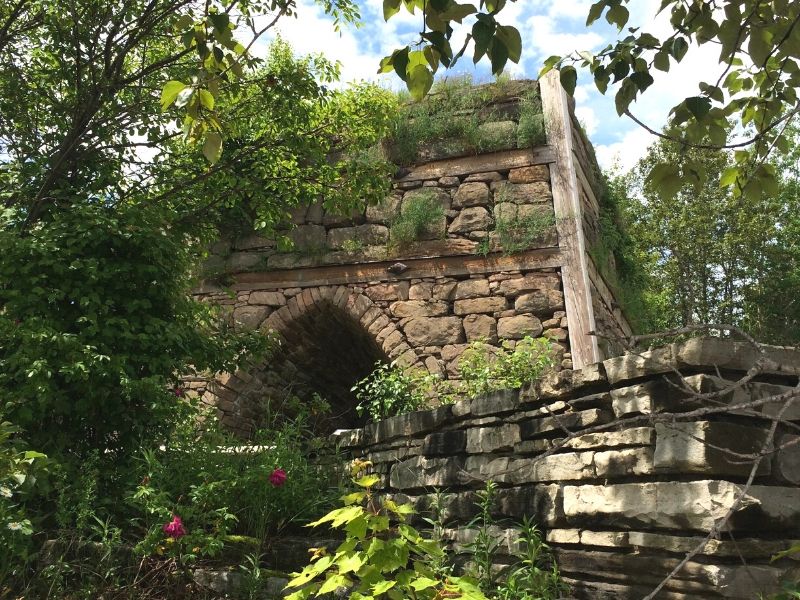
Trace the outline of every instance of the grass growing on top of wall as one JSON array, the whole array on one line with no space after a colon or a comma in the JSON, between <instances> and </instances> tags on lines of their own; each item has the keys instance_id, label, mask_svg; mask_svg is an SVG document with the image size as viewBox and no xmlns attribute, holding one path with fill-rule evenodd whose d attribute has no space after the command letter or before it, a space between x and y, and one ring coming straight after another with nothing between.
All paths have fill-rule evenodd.
<instances>
[{"instance_id":1,"label":"grass growing on top of wall","mask_svg":"<svg viewBox=\"0 0 800 600\"><path fill-rule=\"evenodd\" d=\"M413 103L407 102L400 110L392 126L392 132L389 139L392 160L401 165L410 165L416 162L421 148L427 144L436 144L443 152L464 153L477 153L512 147L528 147L545 143L544 127L538 87L531 87L518 96L520 89L518 82L502 78L492 84L475 86L469 76L446 80L437 84L428 98L421 102ZM519 125L514 135L485 125L492 122L505 119L491 105L495 103L516 98L519 103Z\"/></svg>"}]
</instances>

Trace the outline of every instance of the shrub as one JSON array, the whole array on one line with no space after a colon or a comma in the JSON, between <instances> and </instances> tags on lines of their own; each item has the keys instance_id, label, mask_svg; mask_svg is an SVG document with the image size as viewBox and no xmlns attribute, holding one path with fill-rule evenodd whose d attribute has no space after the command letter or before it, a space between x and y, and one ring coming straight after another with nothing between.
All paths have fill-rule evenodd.
<instances>
[{"instance_id":1,"label":"shrub","mask_svg":"<svg viewBox=\"0 0 800 600\"><path fill-rule=\"evenodd\" d=\"M549 210L545 210L532 212L523 217L515 217L511 219L496 219L495 228L498 237L498 241L505 254L513 254L533 247L543 242L543 237L555 223L555 215Z\"/></svg>"},{"instance_id":2,"label":"shrub","mask_svg":"<svg viewBox=\"0 0 800 600\"><path fill-rule=\"evenodd\" d=\"M390 242L394 245L401 248L435 232L434 227L444 219L445 215L444 209L432 193L417 195L403 205L401 213L392 221L390 231Z\"/></svg>"},{"instance_id":3,"label":"shrub","mask_svg":"<svg viewBox=\"0 0 800 600\"><path fill-rule=\"evenodd\" d=\"M285 421L277 428L257 432L251 445L243 446L220 429L214 419L207 417L201 429L192 421L183 424L176 435L165 447L145 452L142 459L141 482L133 495L133 500L146 516L142 524L146 533L139 550L150 553L180 548L188 560L203 555L213 556L220 551L225 542L237 539L262 549L269 537L293 525L301 525L332 503L338 492L336 473L326 471L307 460L312 450L302 415L291 421ZM180 516L187 533L186 540L177 539L171 543L162 528L174 515ZM197 548L197 552L185 551Z\"/></svg>"},{"instance_id":4,"label":"shrub","mask_svg":"<svg viewBox=\"0 0 800 600\"><path fill-rule=\"evenodd\" d=\"M287 589L300 588L288 595L288 600L301 600L333 592L342 587L351 588L349 599L360 600L385 596L394 600L413 598L417 600L429 600L445 598L461 598L465 600L486 600L484 596L472 580L466 577L442 576L430 566L445 554L439 542L425 537L405 521L414 512L411 506L376 497L372 489L380 480L379 475L366 475L356 478L371 463L356 461L353 467L354 483L361 489L343 497L344 506L332 511L310 525L314 526L329 525L334 529L344 530L347 538L331 555L319 548L307 566L290 580Z\"/></svg>"},{"instance_id":5,"label":"shrub","mask_svg":"<svg viewBox=\"0 0 800 600\"><path fill-rule=\"evenodd\" d=\"M352 389L360 403L356 407L357 412L360 416L366 413L374 421L384 418L409 412L416 410L423 406L434 389L436 377L420 371L399 369L394 363L388 364L377 362L372 373L355 384Z\"/></svg>"},{"instance_id":6,"label":"shrub","mask_svg":"<svg viewBox=\"0 0 800 600\"><path fill-rule=\"evenodd\" d=\"M475 397L495 390L516 388L539 379L545 371L553 366L553 353L552 342L545 338L535 339L527 335L511 349L509 342L504 342L502 348L497 348L480 341L472 342L462 355L458 367L461 380L458 391L468 397Z\"/></svg>"}]
</instances>

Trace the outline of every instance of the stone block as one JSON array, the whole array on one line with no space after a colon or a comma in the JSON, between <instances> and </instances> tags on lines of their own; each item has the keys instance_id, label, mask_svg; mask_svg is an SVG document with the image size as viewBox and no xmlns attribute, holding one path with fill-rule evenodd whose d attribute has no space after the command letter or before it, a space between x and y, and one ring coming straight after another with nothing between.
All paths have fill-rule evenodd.
<instances>
[{"instance_id":1,"label":"stone block","mask_svg":"<svg viewBox=\"0 0 800 600\"><path fill-rule=\"evenodd\" d=\"M457 283L453 297L454 300L460 300L480 297L489 295L489 282L485 279L469 279Z\"/></svg>"},{"instance_id":2,"label":"stone block","mask_svg":"<svg viewBox=\"0 0 800 600\"><path fill-rule=\"evenodd\" d=\"M609 448L631 446L647 446L655 444L655 429L651 427L636 427L619 431L610 431L590 433L575 437L566 443L565 447L576 449Z\"/></svg>"},{"instance_id":3,"label":"stone block","mask_svg":"<svg viewBox=\"0 0 800 600\"><path fill-rule=\"evenodd\" d=\"M519 426L515 424L508 424L497 427L469 428L466 432L466 450L468 454L475 454L496 452L513 450L514 444L520 441Z\"/></svg>"},{"instance_id":4,"label":"stone block","mask_svg":"<svg viewBox=\"0 0 800 600\"><path fill-rule=\"evenodd\" d=\"M566 436L565 429L570 431L610 422L613 417L610 411L599 409L590 409L582 411L523 421L520 422L522 439L530 439L554 431L563 431Z\"/></svg>"},{"instance_id":5,"label":"stone block","mask_svg":"<svg viewBox=\"0 0 800 600\"><path fill-rule=\"evenodd\" d=\"M463 208L479 206L488 206L490 198L489 189L488 185L483 182L468 182L461 185L456 192L453 198L452 205L453 208Z\"/></svg>"},{"instance_id":6,"label":"stone block","mask_svg":"<svg viewBox=\"0 0 800 600\"><path fill-rule=\"evenodd\" d=\"M439 203L446 213L451 207L451 195L446 191L437 187L424 187L426 188L416 189L405 193L400 208L401 213L405 212L411 204L429 198Z\"/></svg>"},{"instance_id":7,"label":"stone block","mask_svg":"<svg viewBox=\"0 0 800 600\"><path fill-rule=\"evenodd\" d=\"M678 381L674 376L670 376L667 380L660 378L640 384L616 389L611 391L612 405L616 417L622 417L635 414L653 414L661 412L679 412L701 407L700 401L689 397L688 393L681 391L678 386Z\"/></svg>"},{"instance_id":8,"label":"stone block","mask_svg":"<svg viewBox=\"0 0 800 600\"><path fill-rule=\"evenodd\" d=\"M531 273L521 277L512 278L501 281L498 287L498 293L508 296L514 296L540 290L560 290L560 280L557 275L549 274L535 274Z\"/></svg>"},{"instance_id":9,"label":"stone block","mask_svg":"<svg viewBox=\"0 0 800 600\"><path fill-rule=\"evenodd\" d=\"M452 300L457 283L456 281L446 281L448 282L437 283L433 285L432 295L434 299L443 300Z\"/></svg>"},{"instance_id":10,"label":"stone block","mask_svg":"<svg viewBox=\"0 0 800 600\"><path fill-rule=\"evenodd\" d=\"M488 211L482 207L473 207L463 209L453 221L448 228L448 232L452 234L463 234L477 230L488 230L492 223L492 219Z\"/></svg>"},{"instance_id":11,"label":"stone block","mask_svg":"<svg viewBox=\"0 0 800 600\"><path fill-rule=\"evenodd\" d=\"M400 318L433 317L447 315L449 308L448 303L443 301L408 300L395 302L389 306L391 312L395 317Z\"/></svg>"},{"instance_id":12,"label":"stone block","mask_svg":"<svg viewBox=\"0 0 800 600\"><path fill-rule=\"evenodd\" d=\"M503 178L501 174L497 172L491 171L493 172L474 173L467 176L464 181L467 182L486 182L501 181Z\"/></svg>"},{"instance_id":13,"label":"stone block","mask_svg":"<svg viewBox=\"0 0 800 600\"><path fill-rule=\"evenodd\" d=\"M718 476L748 476L754 463L741 455L758 454L762 449L768 435L766 429L721 422L698 421L692 422L656 423L655 465L657 472L678 474L691 473L700 473ZM770 461L765 459L760 462L758 475L767 475L770 471Z\"/></svg>"},{"instance_id":14,"label":"stone block","mask_svg":"<svg viewBox=\"0 0 800 600\"><path fill-rule=\"evenodd\" d=\"M367 224L354 227L348 227L332 229L327 232L327 247L337 250L346 248L349 242L362 244L366 246L383 246L388 242L389 236L389 231L386 226L374 224Z\"/></svg>"},{"instance_id":15,"label":"stone block","mask_svg":"<svg viewBox=\"0 0 800 600\"><path fill-rule=\"evenodd\" d=\"M418 317L409 319L402 327L410 344L417 347L426 346L442 346L450 344L459 344L465 340L461 319L457 317Z\"/></svg>"},{"instance_id":16,"label":"stone block","mask_svg":"<svg viewBox=\"0 0 800 600\"><path fill-rule=\"evenodd\" d=\"M476 298L454 301L454 313L457 315L463 315L485 313L492 313L501 311L506 308L506 302L505 298L499 297L486 297L482 298Z\"/></svg>"},{"instance_id":17,"label":"stone block","mask_svg":"<svg viewBox=\"0 0 800 600\"><path fill-rule=\"evenodd\" d=\"M542 182L518 184L507 182L495 182L493 186L495 202L512 202L516 204L529 204L549 202L552 201L552 194L548 183Z\"/></svg>"},{"instance_id":18,"label":"stone block","mask_svg":"<svg viewBox=\"0 0 800 600\"><path fill-rule=\"evenodd\" d=\"M503 390L497 390L471 400L470 409L470 414L475 417L515 411L519 407L518 396L518 391L511 389L505 389Z\"/></svg>"},{"instance_id":19,"label":"stone block","mask_svg":"<svg viewBox=\"0 0 800 600\"><path fill-rule=\"evenodd\" d=\"M509 182L514 183L524 183L545 182L549 182L550 178L550 174L547 165L530 165L532 166L523 167L510 170L508 178Z\"/></svg>"},{"instance_id":20,"label":"stone block","mask_svg":"<svg viewBox=\"0 0 800 600\"><path fill-rule=\"evenodd\" d=\"M385 419L369 425L365 429L367 439L371 438L374 443L381 443L401 437L412 437L431 432L450 421L452 417L451 406L443 406L435 409L412 412Z\"/></svg>"},{"instance_id":21,"label":"stone block","mask_svg":"<svg viewBox=\"0 0 800 600\"><path fill-rule=\"evenodd\" d=\"M408 490L457 485L462 485L470 483L468 474L464 469L465 457L432 458L414 457L393 465L390 472L390 487L399 490Z\"/></svg>"},{"instance_id":22,"label":"stone block","mask_svg":"<svg viewBox=\"0 0 800 600\"><path fill-rule=\"evenodd\" d=\"M402 200L402 195L398 193L394 193L387 196L380 204L366 206L366 218L368 222L386 225L390 224L394 218L396 218L399 213L400 204Z\"/></svg>"},{"instance_id":23,"label":"stone block","mask_svg":"<svg viewBox=\"0 0 800 600\"><path fill-rule=\"evenodd\" d=\"M373 301L387 301L408 300L410 296L409 289L409 282L404 281L393 283L383 283L371 286L365 290L365 294Z\"/></svg>"},{"instance_id":24,"label":"stone block","mask_svg":"<svg viewBox=\"0 0 800 600\"><path fill-rule=\"evenodd\" d=\"M233 314L234 322L247 329L257 329L270 313L270 309L265 306L242 306L234 309Z\"/></svg>"},{"instance_id":25,"label":"stone block","mask_svg":"<svg viewBox=\"0 0 800 600\"><path fill-rule=\"evenodd\" d=\"M503 317L498 320L497 332L499 337L503 339L521 339L527 336L536 337L542 333L542 327L541 322L536 316L524 314L510 317Z\"/></svg>"},{"instance_id":26,"label":"stone block","mask_svg":"<svg viewBox=\"0 0 800 600\"><path fill-rule=\"evenodd\" d=\"M318 225L300 225L289 231L288 236L296 250L315 252L325 248L327 241L327 236L325 227Z\"/></svg>"},{"instance_id":27,"label":"stone block","mask_svg":"<svg viewBox=\"0 0 800 600\"><path fill-rule=\"evenodd\" d=\"M497 324L495 319L487 315L477 314L472 314L464 317L463 325L467 340L469 342L482 340L492 344L497 342Z\"/></svg>"},{"instance_id":28,"label":"stone block","mask_svg":"<svg viewBox=\"0 0 800 600\"><path fill-rule=\"evenodd\" d=\"M605 478L649 475L654 472L654 449L650 447L638 447L594 452L595 473L597 477Z\"/></svg>"},{"instance_id":29,"label":"stone block","mask_svg":"<svg viewBox=\"0 0 800 600\"><path fill-rule=\"evenodd\" d=\"M779 449L774 459L772 468L773 474L776 477L782 482L800 486L800 436L788 434L781 434L776 437L775 447Z\"/></svg>"},{"instance_id":30,"label":"stone block","mask_svg":"<svg viewBox=\"0 0 800 600\"><path fill-rule=\"evenodd\" d=\"M422 448L422 455L427 457L430 456L450 456L463 453L468 444L468 435L466 431L459 430L428 434L424 440Z\"/></svg>"},{"instance_id":31,"label":"stone block","mask_svg":"<svg viewBox=\"0 0 800 600\"><path fill-rule=\"evenodd\" d=\"M499 202L493 206L493 215L495 220L497 221L509 223L517 219L518 215L518 205L510 202Z\"/></svg>"},{"instance_id":32,"label":"stone block","mask_svg":"<svg viewBox=\"0 0 800 600\"><path fill-rule=\"evenodd\" d=\"M613 523L618 526L637 526L706 532L736 506L734 513L727 527L781 531L784 527L796 532L800 527L800 489L771 486L751 486L745 495L741 485L726 481L704 480L687 482L654 482L605 485L569 485L564 488L564 510L566 518L588 523ZM741 495L742 500L737 506L737 500Z\"/></svg>"},{"instance_id":33,"label":"stone block","mask_svg":"<svg viewBox=\"0 0 800 600\"><path fill-rule=\"evenodd\" d=\"M409 290L408 297L403 299L420 300L430 300L433 296L433 283L427 282L423 282L412 285Z\"/></svg>"},{"instance_id":34,"label":"stone block","mask_svg":"<svg viewBox=\"0 0 800 600\"><path fill-rule=\"evenodd\" d=\"M518 312L532 314L540 317L552 315L556 311L564 309L564 300L563 293L557 290L549 289L541 289L520 295L515 302L515 308Z\"/></svg>"},{"instance_id":35,"label":"stone block","mask_svg":"<svg viewBox=\"0 0 800 600\"><path fill-rule=\"evenodd\" d=\"M252 291L248 299L248 304L253 305L262 305L274 307L282 306L286 304L286 299L283 293L272 291Z\"/></svg>"}]
</instances>

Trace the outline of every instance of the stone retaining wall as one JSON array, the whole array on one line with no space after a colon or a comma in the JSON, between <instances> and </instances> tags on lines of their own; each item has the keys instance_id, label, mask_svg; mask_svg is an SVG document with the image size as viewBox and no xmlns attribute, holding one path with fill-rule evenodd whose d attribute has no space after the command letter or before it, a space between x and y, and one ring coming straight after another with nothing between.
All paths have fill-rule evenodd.
<instances>
[{"instance_id":1,"label":"stone retaining wall","mask_svg":"<svg viewBox=\"0 0 800 600\"><path fill-rule=\"evenodd\" d=\"M757 598L758 593L772 591L782 577L798 576L798 563L788 558L770 564L770 557L800 539L800 443L765 456L750 487L746 483L753 463L745 456L760 452L772 418L782 415L777 431L778 444L796 438L800 415L800 399L781 413L784 402L768 402L745 409L741 404L787 392L799 383L800 352L774 348L762 357L748 345L709 338L699 338L636 355L626 355L580 369L561 371L531 389L502 391L489 396L388 419L365 428L337 433L336 440L351 456L372 460L386 494L411 502L424 513L435 488L445 492L446 535L456 550L472 536L463 526L475 513L475 491L491 480L499 485L496 507L501 553L513 548L519 531L513 526L526 516L535 518L556 553L559 566L574 598L643 598L722 520L731 513L720 535L710 539L664 588L657 598ZM719 396L709 393L727 389L761 358L761 372L751 381Z\"/></svg>"}]
</instances>

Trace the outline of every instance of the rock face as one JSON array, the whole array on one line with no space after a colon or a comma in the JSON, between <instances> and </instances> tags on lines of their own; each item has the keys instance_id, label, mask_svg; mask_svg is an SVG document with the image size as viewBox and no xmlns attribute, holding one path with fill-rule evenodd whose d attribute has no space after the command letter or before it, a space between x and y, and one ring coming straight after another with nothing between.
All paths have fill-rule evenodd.
<instances>
[{"instance_id":1,"label":"rock face","mask_svg":"<svg viewBox=\"0 0 800 600\"><path fill-rule=\"evenodd\" d=\"M764 413L716 412L713 421L691 412L707 403L677 391L675 379L664 380L664 364L689 355L704 344L693 341L683 345L653 350L643 361L625 365L624 381L615 363L595 364L580 370L554 373L523 392L509 390L453 404L435 418L432 411L415 413L339 437L351 455L374 461L374 470L383 477L383 492L395 498L409 498L420 510L429 505L434 487L443 492L438 500L448 528L445 535L457 553L476 535L467 525L476 514L476 492L489 480L498 486L495 516L519 521L523 516L534 517L554 550L559 569L575 597L636 599L648 595L689 551L698 552L664 588L665 598L751 598L776 591L780 579L798 568L793 560L770 562L771 557L800 538L797 435L780 430L774 445L778 451L764 455L751 486L744 484L765 444L771 420ZM687 375L685 384L703 391L729 388L744 370L725 370L728 379L704 374ZM491 533L500 542L498 561L518 546L519 527L506 524ZM765 378L747 391L751 400L768 397L785 388ZM479 323L495 322L493 316L475 314L463 319L469 337ZM772 364L776 382L788 383L784 375L797 355L788 355L785 363ZM464 344L452 344L442 356L451 359L463 350ZM711 371L695 354L689 371ZM713 360L732 356L722 347L713 345ZM722 532L715 538L705 538L716 527ZM499 317L498 334L503 330L503 320L516 317Z\"/></svg>"}]
</instances>

